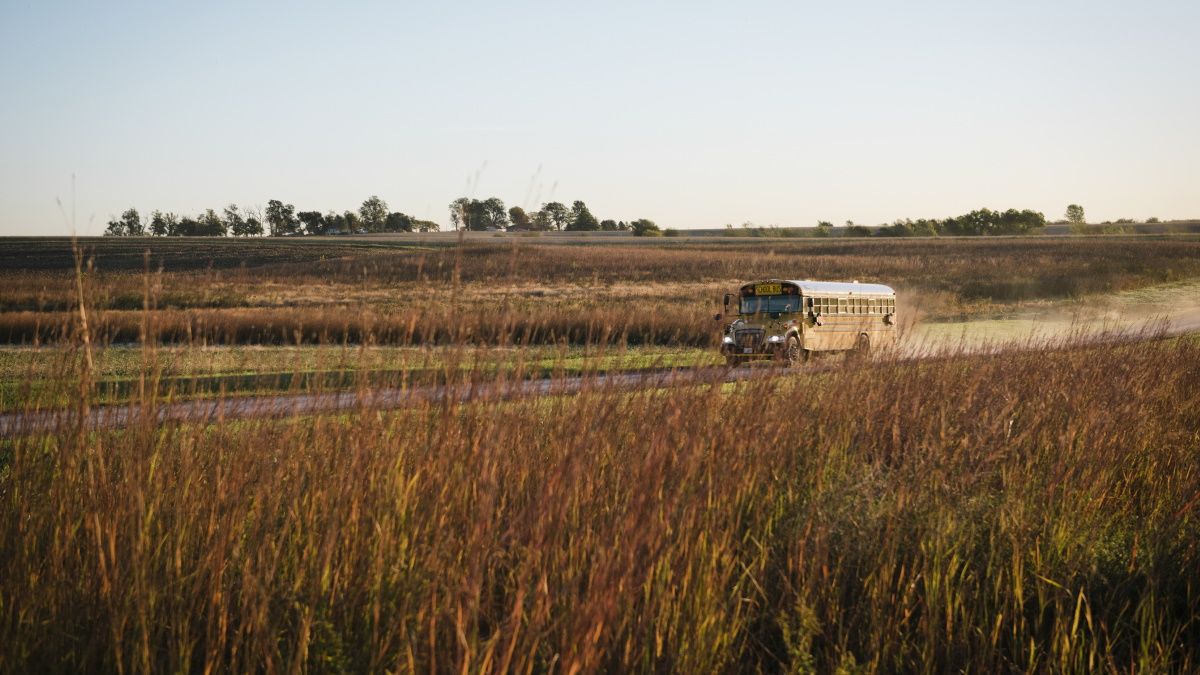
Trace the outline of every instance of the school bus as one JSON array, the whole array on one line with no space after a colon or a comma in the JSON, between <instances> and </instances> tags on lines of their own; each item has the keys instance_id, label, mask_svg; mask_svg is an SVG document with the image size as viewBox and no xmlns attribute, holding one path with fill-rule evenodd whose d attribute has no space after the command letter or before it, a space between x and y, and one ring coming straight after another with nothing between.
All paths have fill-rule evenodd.
<instances>
[{"instance_id":1,"label":"school bus","mask_svg":"<svg viewBox=\"0 0 1200 675\"><path fill-rule=\"evenodd\" d=\"M816 352L849 351L866 355L871 349L894 345L896 337L896 310L894 290L886 285L852 282L770 279L743 284L736 295L726 294L724 298L725 312L713 318L720 320L731 314L731 304L735 304L736 318L726 325L720 348L728 364L737 365L750 359L774 359L797 366Z\"/></svg>"}]
</instances>

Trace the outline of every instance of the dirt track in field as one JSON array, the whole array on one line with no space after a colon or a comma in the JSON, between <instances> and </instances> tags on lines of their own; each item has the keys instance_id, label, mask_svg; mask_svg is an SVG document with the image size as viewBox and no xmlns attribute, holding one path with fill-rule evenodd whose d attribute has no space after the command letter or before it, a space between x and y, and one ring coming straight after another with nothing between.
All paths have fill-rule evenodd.
<instances>
[{"instance_id":1,"label":"dirt track in field","mask_svg":"<svg viewBox=\"0 0 1200 675\"><path fill-rule=\"evenodd\" d=\"M903 327L905 352L911 354L958 349L971 352L992 351L1053 340L1090 339L1097 335L1137 336L1161 333L1171 335L1200 332L1200 280L1191 280L1097 297L1074 303L1048 303L1043 309L1031 308L1004 318L955 322L927 323Z\"/></svg>"}]
</instances>

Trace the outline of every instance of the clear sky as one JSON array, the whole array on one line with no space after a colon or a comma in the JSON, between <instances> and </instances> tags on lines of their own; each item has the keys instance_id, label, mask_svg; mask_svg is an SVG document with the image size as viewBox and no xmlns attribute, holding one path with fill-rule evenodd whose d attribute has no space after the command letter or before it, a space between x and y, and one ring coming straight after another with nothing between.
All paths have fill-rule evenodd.
<instances>
[{"instance_id":1,"label":"clear sky","mask_svg":"<svg viewBox=\"0 0 1200 675\"><path fill-rule=\"evenodd\" d=\"M446 204L458 196L498 196L511 206L584 199L599 218L651 218L663 226L686 228L742 224L812 225L819 219L875 224L901 217L944 217L976 208L1035 208L1056 219L1072 201L1085 205L1089 219L1200 217L1200 1L1136 2L565 2L73 2L0 0L0 234L64 234L70 230L54 200L70 201L72 173L76 175L79 232L99 234L108 218L131 206L188 214L234 202L250 206L278 198L303 210L353 209L376 193L395 210L448 223Z\"/></svg>"}]
</instances>

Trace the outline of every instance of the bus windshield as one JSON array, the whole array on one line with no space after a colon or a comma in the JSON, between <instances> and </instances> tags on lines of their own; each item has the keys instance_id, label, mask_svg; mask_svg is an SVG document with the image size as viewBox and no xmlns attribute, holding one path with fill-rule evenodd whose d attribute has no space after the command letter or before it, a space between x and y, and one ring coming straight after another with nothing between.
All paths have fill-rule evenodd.
<instances>
[{"instance_id":1,"label":"bus windshield","mask_svg":"<svg viewBox=\"0 0 1200 675\"><path fill-rule=\"evenodd\" d=\"M776 295L774 296L757 296L741 297L740 314L800 312L801 302L801 297L797 295Z\"/></svg>"}]
</instances>

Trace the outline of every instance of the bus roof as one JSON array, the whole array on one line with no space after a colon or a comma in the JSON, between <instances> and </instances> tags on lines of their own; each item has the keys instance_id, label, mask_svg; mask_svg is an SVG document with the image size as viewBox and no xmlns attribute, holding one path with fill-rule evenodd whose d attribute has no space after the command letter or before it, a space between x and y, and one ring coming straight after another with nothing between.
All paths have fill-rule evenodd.
<instances>
[{"instance_id":1,"label":"bus roof","mask_svg":"<svg viewBox=\"0 0 1200 675\"><path fill-rule=\"evenodd\" d=\"M895 292L891 287L881 284L850 282L833 282L825 281L773 279L769 281L791 284L797 286L803 295L873 295L894 296Z\"/></svg>"}]
</instances>

